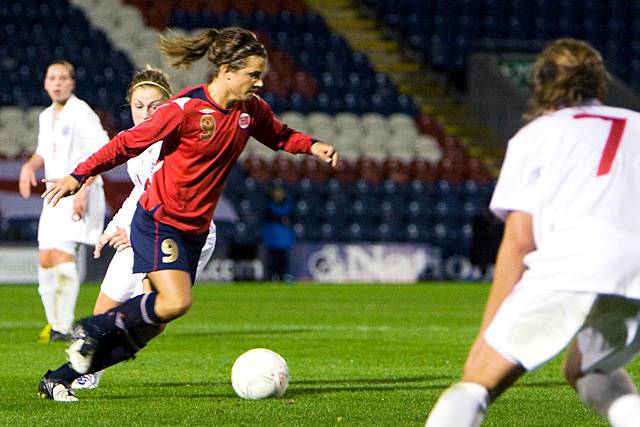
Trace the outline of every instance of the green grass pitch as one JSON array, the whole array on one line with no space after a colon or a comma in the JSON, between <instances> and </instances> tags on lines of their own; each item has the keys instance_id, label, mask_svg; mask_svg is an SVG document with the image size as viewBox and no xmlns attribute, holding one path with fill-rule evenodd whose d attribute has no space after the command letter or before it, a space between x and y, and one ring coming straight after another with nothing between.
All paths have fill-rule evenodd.
<instances>
[{"instance_id":1,"label":"green grass pitch","mask_svg":"<svg viewBox=\"0 0 640 427\"><path fill-rule=\"evenodd\" d=\"M78 391L79 403L64 404L38 399L36 391L40 375L64 361L64 344L35 344L34 339L45 320L36 286L0 286L0 426L93 425L343 426L420 426L440 392L459 377L468 348L477 330L488 289L487 285L463 284L375 285L246 284L197 285L194 289L194 306L186 316L174 322L134 360L108 369L98 390ZM571 389L563 382L559 358L520 381L490 408L484 426L601 426L606 424L581 404ZM267 347L279 353L288 361L291 377L290 387L282 398L247 402L235 396L229 380L233 359L252 347ZM98 287L86 284L81 290L77 312L80 317L90 314ZM629 368L636 381L640 375L640 364L635 362Z\"/></svg>"}]
</instances>

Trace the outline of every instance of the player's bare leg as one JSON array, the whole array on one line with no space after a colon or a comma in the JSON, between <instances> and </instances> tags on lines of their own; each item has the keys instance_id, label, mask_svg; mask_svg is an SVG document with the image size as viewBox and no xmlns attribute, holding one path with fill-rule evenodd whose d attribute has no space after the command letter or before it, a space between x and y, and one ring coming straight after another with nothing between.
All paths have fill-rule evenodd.
<instances>
[{"instance_id":1,"label":"player's bare leg","mask_svg":"<svg viewBox=\"0 0 640 427\"><path fill-rule=\"evenodd\" d=\"M100 291L95 303L93 313L94 315L98 314L102 314L120 305L123 302L115 300L111 298L101 291Z\"/></svg>"},{"instance_id":2,"label":"player's bare leg","mask_svg":"<svg viewBox=\"0 0 640 427\"><path fill-rule=\"evenodd\" d=\"M636 425L640 417L640 396L629 374L622 367L610 373L596 372L584 374L581 369L582 356L578 344L574 340L567 354L564 364L564 372L566 380L576 391L584 404L595 411L615 427L630 427Z\"/></svg>"},{"instance_id":3,"label":"player's bare leg","mask_svg":"<svg viewBox=\"0 0 640 427\"><path fill-rule=\"evenodd\" d=\"M430 413L426 423L426 427L454 427L479 426L483 419L490 401L492 401L511 385L525 372L524 368L506 359L494 350L483 338L479 336L465 366L465 370L461 381L451 386L442 394Z\"/></svg>"},{"instance_id":4,"label":"player's bare leg","mask_svg":"<svg viewBox=\"0 0 640 427\"><path fill-rule=\"evenodd\" d=\"M192 302L192 286L190 274L188 272L180 270L159 270L147 274L151 286L157 294L154 307L155 313L163 322L167 322L183 315L190 309Z\"/></svg>"}]
</instances>

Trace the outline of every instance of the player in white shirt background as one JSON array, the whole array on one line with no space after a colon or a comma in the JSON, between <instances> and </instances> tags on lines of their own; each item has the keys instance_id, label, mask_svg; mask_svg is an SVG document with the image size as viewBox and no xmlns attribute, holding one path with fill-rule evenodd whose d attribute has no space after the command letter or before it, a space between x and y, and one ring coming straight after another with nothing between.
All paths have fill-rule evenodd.
<instances>
[{"instance_id":1,"label":"player in white shirt background","mask_svg":"<svg viewBox=\"0 0 640 427\"><path fill-rule=\"evenodd\" d=\"M105 211L105 203L102 178L98 177L87 187L80 190L76 195L53 208L44 203L39 223L38 236L39 251L38 290L41 297L48 323L41 333L38 341L67 340L74 318L74 311L80 284L75 261L79 244L94 245L103 228ZM43 86L53 103L40 114L38 142L36 151L21 169L19 180L19 191L24 198L31 196L31 187L36 185L35 172L44 166L46 179L57 179L70 173L77 162L85 159L108 142L108 136L94 111L88 105L73 94L75 86L75 74L73 65L63 59L49 64Z\"/></svg>"},{"instance_id":2,"label":"player in white shirt background","mask_svg":"<svg viewBox=\"0 0 640 427\"><path fill-rule=\"evenodd\" d=\"M149 283L145 280L143 285L144 273L132 273L134 256L129 239L131 222L139 199L152 177L153 173L162 166L162 160L158 160L162 143L161 141L151 146L140 155L127 161L127 171L134 185L132 191L99 238L94 251L94 257L99 258L103 247L108 244L116 250L103 281L94 309L94 314L104 313L146 290L150 291ZM165 103L171 97L171 88L167 75L160 70L147 67L147 69L137 72L132 79L127 92L127 101L130 107L133 123L137 125L151 116L159 106ZM202 250L198 266L199 273L205 267L215 249L216 235L216 227L212 220L206 242ZM82 375L72 384L72 388L87 389L96 388L103 373Z\"/></svg>"},{"instance_id":3,"label":"player in white shirt background","mask_svg":"<svg viewBox=\"0 0 640 427\"><path fill-rule=\"evenodd\" d=\"M599 52L585 42L571 39L559 39L549 45L538 57L534 65L530 120L511 140L490 207L495 214L505 220L505 229L497 260L493 282L479 334L469 353L461 381L449 387L439 399L427 420L426 426L476 426L481 423L488 405L526 372L538 368L570 345L565 365L565 376L583 402L615 426L637 426L640 419L640 397L624 366L640 352L640 183L640 114L629 110L603 106L608 75Z\"/></svg>"}]
</instances>

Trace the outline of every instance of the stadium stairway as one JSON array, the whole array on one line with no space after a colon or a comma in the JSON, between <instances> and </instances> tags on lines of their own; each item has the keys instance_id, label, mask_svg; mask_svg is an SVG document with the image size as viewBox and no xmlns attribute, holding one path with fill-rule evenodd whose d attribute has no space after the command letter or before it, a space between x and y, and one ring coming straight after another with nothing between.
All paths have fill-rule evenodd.
<instances>
[{"instance_id":1,"label":"stadium stairway","mask_svg":"<svg viewBox=\"0 0 640 427\"><path fill-rule=\"evenodd\" d=\"M307 4L325 18L328 25L336 32L343 36L355 49L363 52L369 57L376 70L388 74L404 94L411 95L423 114L435 118L447 135L455 137L463 143L471 155L479 157L496 175L504 153L504 143L496 139L465 104L464 100L450 92L447 86L446 77L420 64L419 60L409 52L404 52L399 44L380 29L375 19L369 16L366 9L359 9L352 0L307 0Z\"/></svg>"}]
</instances>

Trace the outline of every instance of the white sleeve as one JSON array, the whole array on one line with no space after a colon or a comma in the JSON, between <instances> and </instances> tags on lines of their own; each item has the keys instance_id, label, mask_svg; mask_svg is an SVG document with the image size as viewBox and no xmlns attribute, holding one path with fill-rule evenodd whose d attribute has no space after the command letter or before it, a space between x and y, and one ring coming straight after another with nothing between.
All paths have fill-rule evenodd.
<instances>
[{"instance_id":1,"label":"white sleeve","mask_svg":"<svg viewBox=\"0 0 640 427\"><path fill-rule=\"evenodd\" d=\"M216 227L213 220L210 225L209 233L206 240L201 252L197 268L197 272L201 272L205 267L212 255L214 251L216 242Z\"/></svg>"},{"instance_id":2,"label":"white sleeve","mask_svg":"<svg viewBox=\"0 0 640 427\"><path fill-rule=\"evenodd\" d=\"M130 235L130 227L132 219L136 209L138 200L143 193L143 191L137 187L134 187L130 194L104 230L104 233L111 234L115 233L118 227L126 230L128 235Z\"/></svg>"},{"instance_id":3,"label":"white sleeve","mask_svg":"<svg viewBox=\"0 0 640 427\"><path fill-rule=\"evenodd\" d=\"M95 112L87 105L86 108L82 108L78 120L77 126L78 130L77 134L78 142L77 147L83 151L73 154L80 162L85 160L91 155L104 146L109 140L107 133L103 128L99 118Z\"/></svg>"},{"instance_id":4,"label":"white sleeve","mask_svg":"<svg viewBox=\"0 0 640 427\"><path fill-rule=\"evenodd\" d=\"M38 137L36 151L34 152L47 161L46 160L48 156L47 154L47 150L45 146L46 142L45 143L46 138L44 137L44 133L45 126L43 122L44 120L42 116L43 114L42 112L39 117Z\"/></svg>"},{"instance_id":5,"label":"white sleeve","mask_svg":"<svg viewBox=\"0 0 640 427\"><path fill-rule=\"evenodd\" d=\"M509 212L514 211L533 213L533 195L539 176L539 170L536 153L536 141L532 132L520 132L509 142L506 154L497 184L490 203L490 210L499 218L504 220Z\"/></svg>"}]
</instances>

